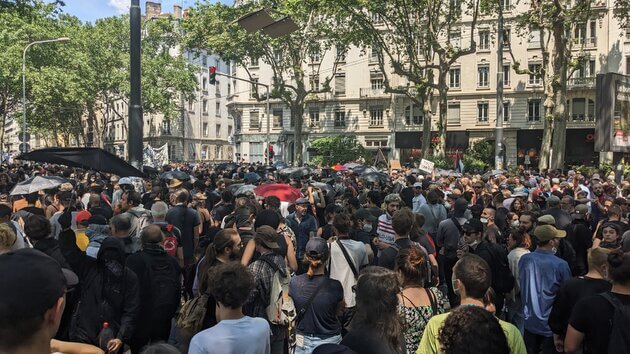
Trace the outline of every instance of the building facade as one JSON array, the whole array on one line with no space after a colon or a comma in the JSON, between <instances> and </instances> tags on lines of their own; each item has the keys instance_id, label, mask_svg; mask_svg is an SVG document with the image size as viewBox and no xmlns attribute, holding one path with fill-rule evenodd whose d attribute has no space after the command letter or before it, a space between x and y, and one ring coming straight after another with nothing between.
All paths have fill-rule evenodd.
<instances>
[{"instance_id":1,"label":"building facade","mask_svg":"<svg viewBox=\"0 0 630 354\"><path fill-rule=\"evenodd\" d=\"M464 15L461 27L451 34L451 43L467 48L473 35L477 43L476 53L461 57L451 68L449 73L448 110L446 148L448 152L464 152L474 142L480 140L494 141L496 118L497 73L503 73L503 89L505 162L507 166L528 165L536 166L542 138L544 113L542 78L535 75L517 74L512 65L518 60L520 67L535 71L542 61L540 32L532 30L526 36L517 34L515 16L525 11L528 4L511 0L501 0L505 10L505 44L496 43L496 18L480 17L474 33L470 32L470 19ZM370 50L352 47L333 74L335 51L316 59L321 62L303 64L306 73L315 73L313 66L321 64L318 77L309 80L315 86L332 75L331 92L309 96L304 116L304 161L315 153L309 148L312 141L320 137L341 134L354 134L367 150L375 153L380 149L391 158L406 162L421 156L423 110L404 95L384 93L384 78L379 69L377 56ZM594 148L594 129L597 110L595 106L595 75L610 72L630 74L630 30L622 29L613 15L612 0L604 0L593 7L594 16L586 23L575 27L571 34L573 55L583 57L586 65L571 74L568 83L567 107L568 113L566 159L567 164L593 164L599 161L600 155ZM278 160L291 161L295 150L293 135L294 126L288 107L281 103L272 101L268 119L265 104L252 98L250 84L231 81L233 94L228 97L229 111L236 121L235 148L238 157L248 162L263 161L267 140L266 131L269 124L270 140ZM233 66L232 74L249 80L248 70L259 83L270 84L272 72L269 65L257 60L246 68ZM404 78L389 75L392 87L408 85ZM437 131L437 103L432 101L432 131ZM497 51L503 50L503 66L498 68Z\"/></svg>"}]
</instances>

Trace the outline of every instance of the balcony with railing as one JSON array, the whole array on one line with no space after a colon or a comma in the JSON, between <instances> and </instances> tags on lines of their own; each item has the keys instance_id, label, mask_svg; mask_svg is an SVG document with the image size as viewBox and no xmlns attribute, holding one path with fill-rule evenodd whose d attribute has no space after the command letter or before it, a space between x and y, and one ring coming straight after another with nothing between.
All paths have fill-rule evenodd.
<instances>
[{"instance_id":1,"label":"balcony with railing","mask_svg":"<svg viewBox=\"0 0 630 354\"><path fill-rule=\"evenodd\" d=\"M385 89L383 88L374 88L369 87L365 88L360 88L360 96L361 98L374 97L385 97L389 95L385 93Z\"/></svg>"},{"instance_id":2,"label":"balcony with railing","mask_svg":"<svg viewBox=\"0 0 630 354\"><path fill-rule=\"evenodd\" d=\"M569 78L568 81L568 86L571 88L581 88L579 87L586 88L593 88L595 85L595 77L590 76L592 77L585 77Z\"/></svg>"},{"instance_id":3,"label":"balcony with railing","mask_svg":"<svg viewBox=\"0 0 630 354\"><path fill-rule=\"evenodd\" d=\"M595 121L595 119L594 115L590 114L571 114L570 116L570 120L571 122L582 123L591 123Z\"/></svg>"}]
</instances>

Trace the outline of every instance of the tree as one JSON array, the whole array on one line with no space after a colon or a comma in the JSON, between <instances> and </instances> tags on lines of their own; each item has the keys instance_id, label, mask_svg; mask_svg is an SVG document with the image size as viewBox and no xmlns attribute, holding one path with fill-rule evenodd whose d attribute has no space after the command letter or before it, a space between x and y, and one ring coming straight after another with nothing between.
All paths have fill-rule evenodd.
<instances>
[{"instance_id":1,"label":"tree","mask_svg":"<svg viewBox=\"0 0 630 354\"><path fill-rule=\"evenodd\" d=\"M328 165L343 164L347 162L358 160L366 156L364 148L357 140L355 135L336 135L317 139L313 141L311 146L316 150L317 156L311 161L317 165Z\"/></svg>"},{"instance_id":2,"label":"tree","mask_svg":"<svg viewBox=\"0 0 630 354\"><path fill-rule=\"evenodd\" d=\"M462 2L450 0L415 0L403 2L394 2L386 0L348 0L344 1L330 0L327 8L343 13L349 18L355 29L353 43L364 48L370 47L377 53L380 69L385 78L384 85L387 92L401 94L409 97L414 104L423 106L423 133L422 152L423 158L428 157L431 135L432 100L437 90L439 106L437 127L440 140L436 147L436 155L443 155L445 150L448 83L448 76L451 66L461 57L475 52L476 46L474 34L480 7L479 0L466 0ZM456 36L454 30L456 26L462 26L462 9L471 19L464 25L470 29L471 38L469 47L463 48L455 42L461 41L461 34ZM391 84L395 75L412 84L405 86Z\"/></svg>"},{"instance_id":3,"label":"tree","mask_svg":"<svg viewBox=\"0 0 630 354\"><path fill-rule=\"evenodd\" d=\"M247 72L250 80L254 79L247 66L253 61L261 60L270 67L272 73L270 97L286 104L290 110L292 121L295 125L294 137L295 149L294 165L301 165L303 161L303 120L305 108L309 101L317 99L317 94L331 91L330 85L337 70L338 59L344 56L348 46L348 35L351 31L346 22L345 18L326 12L321 2L314 0L299 1L287 0L274 1L265 0L256 2L245 2L235 7L219 4L201 4L191 10L188 19L184 24L188 39L187 44L190 49L203 48L218 55L223 59L241 67ZM239 17L264 7L273 9L274 16L288 16L297 24L300 29L283 37L274 39L259 32L249 33L234 23ZM322 71L322 61L332 59L334 63L331 70ZM261 101L265 99L256 87L253 96ZM315 79L319 82L317 86Z\"/></svg>"},{"instance_id":4,"label":"tree","mask_svg":"<svg viewBox=\"0 0 630 354\"><path fill-rule=\"evenodd\" d=\"M463 162L466 169L469 170L483 171L491 169L494 165L494 154L495 148L494 144L492 144L485 140L481 140L472 144L470 148L466 151L463 157Z\"/></svg>"}]
</instances>

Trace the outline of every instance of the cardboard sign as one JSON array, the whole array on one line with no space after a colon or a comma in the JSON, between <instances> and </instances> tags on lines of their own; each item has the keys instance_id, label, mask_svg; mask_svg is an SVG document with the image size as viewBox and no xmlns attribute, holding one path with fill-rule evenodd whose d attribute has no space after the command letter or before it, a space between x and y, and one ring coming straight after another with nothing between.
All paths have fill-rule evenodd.
<instances>
[{"instance_id":1,"label":"cardboard sign","mask_svg":"<svg viewBox=\"0 0 630 354\"><path fill-rule=\"evenodd\" d=\"M401 170L402 168L402 167L399 160L391 160L390 163L390 170Z\"/></svg>"},{"instance_id":2,"label":"cardboard sign","mask_svg":"<svg viewBox=\"0 0 630 354\"><path fill-rule=\"evenodd\" d=\"M432 173L434 169L434 163L428 160L424 159L422 159L419 168L420 170L425 172L428 173Z\"/></svg>"}]
</instances>

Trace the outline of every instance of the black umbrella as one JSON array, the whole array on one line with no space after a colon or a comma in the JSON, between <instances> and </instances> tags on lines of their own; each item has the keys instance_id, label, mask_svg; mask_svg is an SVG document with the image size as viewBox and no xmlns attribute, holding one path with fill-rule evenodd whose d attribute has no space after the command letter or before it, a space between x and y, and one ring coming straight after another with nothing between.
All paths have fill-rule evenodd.
<instances>
[{"instance_id":1,"label":"black umbrella","mask_svg":"<svg viewBox=\"0 0 630 354\"><path fill-rule=\"evenodd\" d=\"M69 181L64 178L56 176L41 176L37 175L19 183L11 190L10 195L22 195L29 194L43 190L50 189L54 188Z\"/></svg>"},{"instance_id":2,"label":"black umbrella","mask_svg":"<svg viewBox=\"0 0 630 354\"><path fill-rule=\"evenodd\" d=\"M241 183L235 183L237 184L232 184L226 187L226 190L230 191L233 195L236 195L236 191L245 184Z\"/></svg>"},{"instance_id":3,"label":"black umbrella","mask_svg":"<svg viewBox=\"0 0 630 354\"><path fill-rule=\"evenodd\" d=\"M190 176L186 173L182 171L178 170L173 170L165 172L159 177L163 180L168 181L175 179L177 179L181 181L186 181L190 180Z\"/></svg>"},{"instance_id":4,"label":"black umbrella","mask_svg":"<svg viewBox=\"0 0 630 354\"><path fill-rule=\"evenodd\" d=\"M279 162L276 162L272 165L275 167L279 170L283 169L288 167L288 166L285 162L281 161L277 161Z\"/></svg>"},{"instance_id":5,"label":"black umbrella","mask_svg":"<svg viewBox=\"0 0 630 354\"><path fill-rule=\"evenodd\" d=\"M236 170L239 166L235 163L229 162L231 163L223 163L219 164L215 167L215 171L231 171Z\"/></svg>"},{"instance_id":6,"label":"black umbrella","mask_svg":"<svg viewBox=\"0 0 630 354\"><path fill-rule=\"evenodd\" d=\"M373 183L381 181L384 182L388 182L390 179L388 175L383 173L377 172L368 172L361 175L360 174L360 178L367 182L373 182Z\"/></svg>"},{"instance_id":7,"label":"black umbrella","mask_svg":"<svg viewBox=\"0 0 630 354\"><path fill-rule=\"evenodd\" d=\"M245 181L252 182L257 182L261 180L261 176L257 173L253 172L249 172L245 174L244 179Z\"/></svg>"},{"instance_id":8,"label":"black umbrella","mask_svg":"<svg viewBox=\"0 0 630 354\"><path fill-rule=\"evenodd\" d=\"M367 166L361 165L359 165L352 168L352 172L359 175L370 172L377 172L378 170L374 167Z\"/></svg>"},{"instance_id":9,"label":"black umbrella","mask_svg":"<svg viewBox=\"0 0 630 354\"><path fill-rule=\"evenodd\" d=\"M19 155L16 159L57 164L93 170L115 174L119 176L125 176L146 177L145 174L117 156L100 148L46 148Z\"/></svg>"},{"instance_id":10,"label":"black umbrella","mask_svg":"<svg viewBox=\"0 0 630 354\"><path fill-rule=\"evenodd\" d=\"M280 174L284 175L288 175L289 177L296 178L300 178L304 176L312 174L314 171L312 168L308 167L293 167L289 168L286 168L279 171Z\"/></svg>"}]
</instances>

